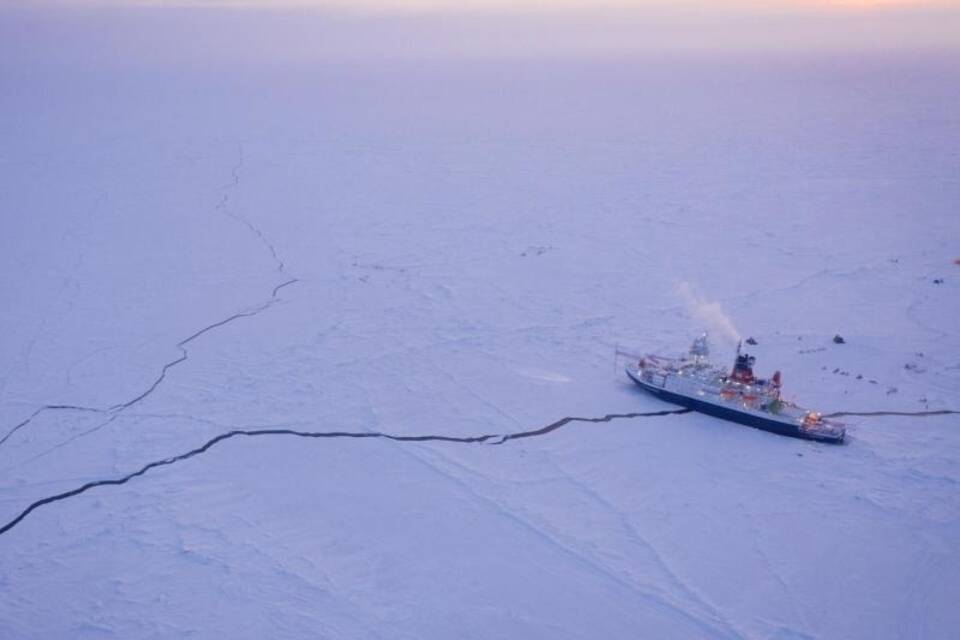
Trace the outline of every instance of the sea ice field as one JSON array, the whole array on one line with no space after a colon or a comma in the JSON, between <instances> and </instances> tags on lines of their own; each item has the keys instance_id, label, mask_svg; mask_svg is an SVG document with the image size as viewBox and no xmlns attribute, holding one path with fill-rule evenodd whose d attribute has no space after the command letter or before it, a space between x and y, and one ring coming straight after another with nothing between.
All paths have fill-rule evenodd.
<instances>
[{"instance_id":1,"label":"sea ice field","mask_svg":"<svg viewBox=\"0 0 960 640\"><path fill-rule=\"evenodd\" d=\"M955 52L780 53L768 56L645 53L626 57L386 58L244 64L49 56L33 63L23 49L0 67L0 528L0 638L96 638L569 639L582 638L954 638L960 619L960 413L960 343L960 70ZM622 352L676 355L702 330L710 330L715 361L732 362L737 340L753 336L759 374L782 370L785 397L825 413L846 413L847 443L837 446L790 439L676 408L630 385ZM8 25L47 24L28 13L3 13ZM35 36L54 49L54 27Z\"/></svg>"}]
</instances>

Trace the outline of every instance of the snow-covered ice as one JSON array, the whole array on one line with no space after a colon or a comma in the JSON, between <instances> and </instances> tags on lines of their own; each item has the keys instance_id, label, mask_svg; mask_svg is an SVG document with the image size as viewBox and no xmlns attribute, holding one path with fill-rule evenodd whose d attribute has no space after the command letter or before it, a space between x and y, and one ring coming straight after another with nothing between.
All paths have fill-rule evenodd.
<instances>
[{"instance_id":1,"label":"snow-covered ice","mask_svg":"<svg viewBox=\"0 0 960 640\"><path fill-rule=\"evenodd\" d=\"M707 320L689 302L715 302L753 347L760 374L782 369L787 396L825 412L960 410L960 72L955 54L872 52L857 55L643 56L622 59L386 60L251 66L54 62L3 64L0 109L0 527L34 502L191 451L235 428L465 437L533 431L565 418L673 410L636 389L615 365L615 348L678 353ZM231 437L190 458L35 509L0 537L0 638L184 637L281 638L950 638L960 623L960 415L848 417L848 445L832 446L788 439L696 414L571 422L540 436L475 443L265 435ZM732 356L733 345L719 340L717 358Z\"/></svg>"}]
</instances>

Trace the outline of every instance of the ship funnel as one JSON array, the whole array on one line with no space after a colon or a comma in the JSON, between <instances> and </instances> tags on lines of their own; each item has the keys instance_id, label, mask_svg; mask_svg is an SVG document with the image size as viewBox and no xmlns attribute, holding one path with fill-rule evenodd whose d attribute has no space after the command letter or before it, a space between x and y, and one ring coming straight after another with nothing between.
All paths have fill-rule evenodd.
<instances>
[{"instance_id":1,"label":"ship funnel","mask_svg":"<svg viewBox=\"0 0 960 640\"><path fill-rule=\"evenodd\" d=\"M734 381L748 383L754 381L754 377L752 368L755 363L756 359L748 354L742 354L738 347L738 352L735 361L733 369L730 376Z\"/></svg>"}]
</instances>

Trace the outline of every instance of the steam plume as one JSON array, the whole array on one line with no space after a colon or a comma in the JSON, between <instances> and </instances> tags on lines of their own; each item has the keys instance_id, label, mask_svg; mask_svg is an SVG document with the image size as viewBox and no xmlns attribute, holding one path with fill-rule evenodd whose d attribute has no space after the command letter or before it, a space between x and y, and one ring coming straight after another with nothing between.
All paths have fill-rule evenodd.
<instances>
[{"instance_id":1,"label":"steam plume","mask_svg":"<svg viewBox=\"0 0 960 640\"><path fill-rule=\"evenodd\" d=\"M719 302L709 301L688 282L680 282L678 286L678 292L691 315L700 323L708 329L712 335L717 336L735 343L741 339L740 334L729 317L723 310Z\"/></svg>"}]
</instances>

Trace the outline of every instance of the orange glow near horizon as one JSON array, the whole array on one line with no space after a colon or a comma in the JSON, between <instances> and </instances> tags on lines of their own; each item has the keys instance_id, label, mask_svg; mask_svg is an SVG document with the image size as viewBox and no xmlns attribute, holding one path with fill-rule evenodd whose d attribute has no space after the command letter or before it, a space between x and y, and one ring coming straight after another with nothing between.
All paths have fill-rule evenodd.
<instances>
[{"instance_id":1,"label":"orange glow near horizon","mask_svg":"<svg viewBox=\"0 0 960 640\"><path fill-rule=\"evenodd\" d=\"M93 7L97 10L74 12L78 27L109 34L108 45L160 55L247 61L253 63L281 62L293 64L311 60L452 59L523 59L546 58L597 59L668 52L686 54L876 51L937 52L960 50L960 0L0 0L0 7L46 5L55 9ZM196 38L203 23L202 49L183 54L184 40L178 29ZM170 43L140 44L167 32ZM122 8L107 20L102 19L99 8ZM169 20L153 20L168 9Z\"/></svg>"},{"instance_id":2,"label":"orange glow near horizon","mask_svg":"<svg viewBox=\"0 0 960 640\"><path fill-rule=\"evenodd\" d=\"M824 9L865 10L899 8L915 8L960 7L960 0L683 0L679 2L668 0L28 0L23 4L42 4L66 6L88 6L197 7L274 9L308 8L396 12L441 10L446 11L489 11L533 10L542 11L557 10L665 8L675 9L694 8L714 11L733 10L771 11Z\"/></svg>"}]
</instances>

